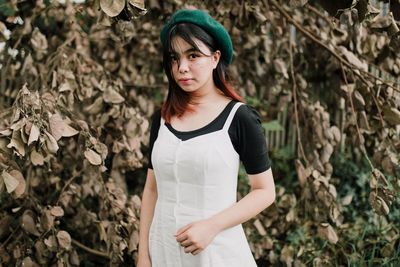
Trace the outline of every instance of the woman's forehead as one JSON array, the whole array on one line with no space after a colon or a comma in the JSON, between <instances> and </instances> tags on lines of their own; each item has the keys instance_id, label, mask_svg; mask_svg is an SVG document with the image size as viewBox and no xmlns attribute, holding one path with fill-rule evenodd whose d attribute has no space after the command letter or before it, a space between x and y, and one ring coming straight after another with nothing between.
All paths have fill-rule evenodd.
<instances>
[{"instance_id":1,"label":"woman's forehead","mask_svg":"<svg viewBox=\"0 0 400 267\"><path fill-rule=\"evenodd\" d=\"M174 53L182 54L186 53L200 50L201 52L205 52L209 49L208 48L205 44L196 38L192 38L193 42L195 43L197 47L196 47L189 43L181 37L179 36L175 36L171 41L171 47Z\"/></svg>"}]
</instances>

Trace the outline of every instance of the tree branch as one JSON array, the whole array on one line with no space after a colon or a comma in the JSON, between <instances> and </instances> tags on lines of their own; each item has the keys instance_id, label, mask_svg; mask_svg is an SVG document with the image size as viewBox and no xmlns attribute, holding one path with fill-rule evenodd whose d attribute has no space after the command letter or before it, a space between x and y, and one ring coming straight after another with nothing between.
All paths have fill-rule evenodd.
<instances>
[{"instance_id":1,"label":"tree branch","mask_svg":"<svg viewBox=\"0 0 400 267\"><path fill-rule=\"evenodd\" d=\"M293 45L291 41L289 41L289 48L290 66L290 70L292 81L292 89L293 93L295 118L296 125L297 139L299 146L300 152L302 157L305 161L307 165L309 164L304 152L304 149L301 140L301 134L299 124L299 119L297 107L297 89L295 77L294 72L293 62L292 49L292 45Z\"/></svg>"},{"instance_id":2,"label":"tree branch","mask_svg":"<svg viewBox=\"0 0 400 267\"><path fill-rule=\"evenodd\" d=\"M344 65L348 68L358 77L362 80L365 81L365 80L361 74L362 73L376 80L378 80L384 84L392 88L396 91L400 92L400 89L390 84L378 77L367 71L365 71L352 64L333 50L327 45L322 42L318 39L309 31L302 26L287 13L275 0L268 0L284 17L300 31L309 38L316 43L324 48L328 51L337 59ZM264 5L267 6L266 0L263 0Z\"/></svg>"},{"instance_id":3,"label":"tree branch","mask_svg":"<svg viewBox=\"0 0 400 267\"><path fill-rule=\"evenodd\" d=\"M96 250L88 247L81 243L76 240L72 239L72 243L78 247L94 255L102 257L108 259L110 259L109 255L107 253Z\"/></svg>"},{"instance_id":4,"label":"tree branch","mask_svg":"<svg viewBox=\"0 0 400 267\"><path fill-rule=\"evenodd\" d=\"M359 141L361 149L362 152L369 164L372 170L374 167L372 163L367 154L364 144L365 141L362 139L364 139L361 133L360 129L358 125L356 112L355 111L354 104L352 98L352 93L349 89L347 93L347 94L350 104L353 117L356 128ZM348 85L348 83L345 71L342 64L341 63L341 68L343 77L345 81L346 85Z\"/></svg>"}]
</instances>

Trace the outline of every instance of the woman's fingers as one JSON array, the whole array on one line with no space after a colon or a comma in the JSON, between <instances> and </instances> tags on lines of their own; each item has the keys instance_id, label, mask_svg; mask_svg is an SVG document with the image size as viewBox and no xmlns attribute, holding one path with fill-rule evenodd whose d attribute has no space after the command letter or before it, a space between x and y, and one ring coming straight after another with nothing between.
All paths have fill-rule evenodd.
<instances>
[{"instance_id":1,"label":"woman's fingers","mask_svg":"<svg viewBox=\"0 0 400 267\"><path fill-rule=\"evenodd\" d=\"M189 236L185 233L182 234L176 237L176 241L179 242L181 242L187 239L188 237Z\"/></svg>"},{"instance_id":2,"label":"woman's fingers","mask_svg":"<svg viewBox=\"0 0 400 267\"><path fill-rule=\"evenodd\" d=\"M197 250L197 247L193 245L191 245L189 246L184 248L184 251L187 253L191 253Z\"/></svg>"},{"instance_id":3,"label":"woman's fingers","mask_svg":"<svg viewBox=\"0 0 400 267\"><path fill-rule=\"evenodd\" d=\"M191 227L192 223L191 223L189 224L188 224L184 226L179 229L178 230L176 234L175 235L175 236L179 236L180 234L184 232Z\"/></svg>"},{"instance_id":4,"label":"woman's fingers","mask_svg":"<svg viewBox=\"0 0 400 267\"><path fill-rule=\"evenodd\" d=\"M187 239L188 240L184 240L184 241L180 243L182 245L180 246L187 247L193 244L192 242Z\"/></svg>"},{"instance_id":5,"label":"woman's fingers","mask_svg":"<svg viewBox=\"0 0 400 267\"><path fill-rule=\"evenodd\" d=\"M196 255L202 251L201 249L197 249L193 251L192 254L192 255Z\"/></svg>"}]
</instances>

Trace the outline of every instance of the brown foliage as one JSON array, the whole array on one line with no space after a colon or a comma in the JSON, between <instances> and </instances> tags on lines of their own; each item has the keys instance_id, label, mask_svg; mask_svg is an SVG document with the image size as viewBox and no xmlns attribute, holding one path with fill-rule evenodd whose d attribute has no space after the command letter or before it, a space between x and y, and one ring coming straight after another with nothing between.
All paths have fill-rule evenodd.
<instances>
[{"instance_id":1,"label":"brown foliage","mask_svg":"<svg viewBox=\"0 0 400 267\"><path fill-rule=\"evenodd\" d=\"M1 13L0 38L6 42L1 54L0 115L0 261L7 265L56 265L78 266L83 260L111 266L132 265L137 250L140 197L128 192L125 180L128 172L145 167L150 116L165 94L166 80L162 73L158 34L162 23L175 9L180 8L179 1L148 1L148 14L141 1L101 1L82 4L46 4L40 1L6 4L14 14ZM399 185L399 150L400 98L399 89L400 59L397 53L399 31L396 20L397 9L392 10L394 15L380 16L368 1L358 1L356 6L323 5L322 1L290 1L291 6L271 0L255 3L251 1L183 1L209 10L230 31L235 47L235 57L232 67L239 91L254 103L266 120L272 120L285 108L291 113L286 129L295 124L296 149L295 163L291 168L297 172L298 187L286 189L278 184L276 203L245 226L251 237L251 246L256 258L265 258L272 264L301 265L303 255L308 255L316 266L326 265L336 256L332 252L317 257L318 244L314 242L296 243L286 242L280 238L296 226L301 226L308 238L319 236L333 245L341 243L345 234L357 229L346 222L342 212L352 201L352 195L339 199L340 179L334 175L332 156L349 146L356 158L366 158L371 168L369 201L374 211L382 216L390 213ZM390 256L398 239L398 227L388 223L387 245L382 248L382 255ZM336 20L314 6L315 2L320 2ZM140 187L130 191L139 192Z\"/></svg>"}]
</instances>

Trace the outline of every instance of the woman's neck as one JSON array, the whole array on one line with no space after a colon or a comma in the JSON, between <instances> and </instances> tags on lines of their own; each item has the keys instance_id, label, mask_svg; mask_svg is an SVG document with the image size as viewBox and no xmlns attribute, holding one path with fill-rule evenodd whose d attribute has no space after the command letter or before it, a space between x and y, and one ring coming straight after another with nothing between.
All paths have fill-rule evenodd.
<instances>
[{"instance_id":1,"label":"woman's neck","mask_svg":"<svg viewBox=\"0 0 400 267\"><path fill-rule=\"evenodd\" d=\"M216 86L212 86L214 87L209 90L205 92L198 92L200 93L195 92L191 95L192 99L192 105L195 107L199 107L207 105L211 103L215 103L215 102L220 100L223 98L227 98Z\"/></svg>"}]
</instances>

